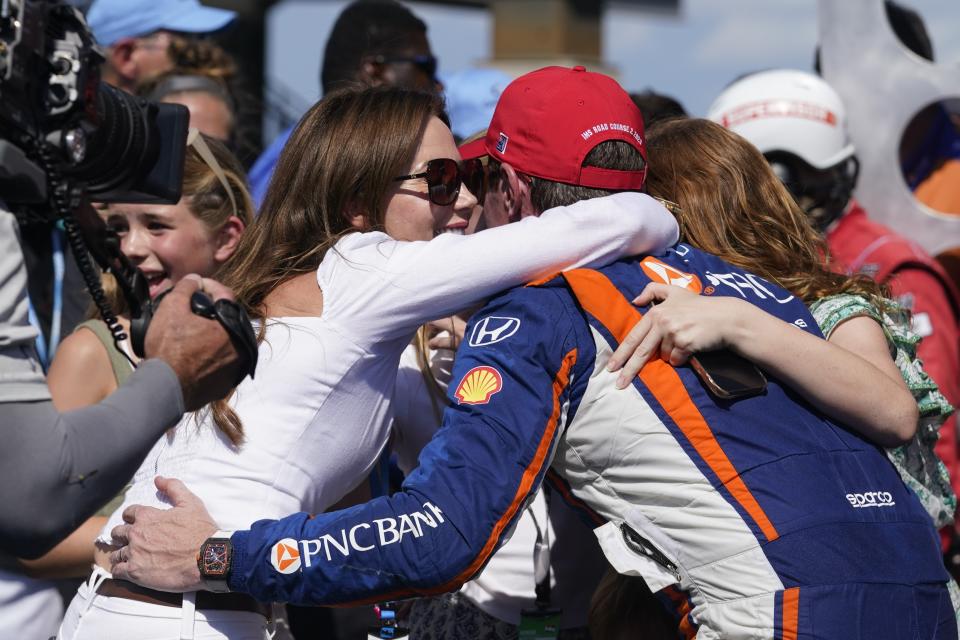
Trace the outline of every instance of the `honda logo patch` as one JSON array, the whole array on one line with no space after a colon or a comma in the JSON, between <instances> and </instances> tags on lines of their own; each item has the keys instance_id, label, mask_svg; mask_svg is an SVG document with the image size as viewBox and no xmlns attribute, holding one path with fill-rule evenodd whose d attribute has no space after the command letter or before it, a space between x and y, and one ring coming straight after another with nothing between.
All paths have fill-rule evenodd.
<instances>
[{"instance_id":1,"label":"honda logo patch","mask_svg":"<svg viewBox=\"0 0 960 640\"><path fill-rule=\"evenodd\" d=\"M508 317L488 316L479 321L474 327L468 342L469 346L474 347L486 346L500 342L514 335L519 329L521 324L519 319L514 317Z\"/></svg>"}]
</instances>

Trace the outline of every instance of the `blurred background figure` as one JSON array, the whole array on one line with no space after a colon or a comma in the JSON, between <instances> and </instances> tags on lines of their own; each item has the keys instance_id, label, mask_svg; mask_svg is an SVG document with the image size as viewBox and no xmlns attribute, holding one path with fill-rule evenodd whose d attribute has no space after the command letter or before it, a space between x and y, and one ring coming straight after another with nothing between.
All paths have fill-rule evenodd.
<instances>
[{"instance_id":1,"label":"blurred background figure","mask_svg":"<svg viewBox=\"0 0 960 640\"><path fill-rule=\"evenodd\" d=\"M946 213L960 214L960 135L957 130L956 115L952 115L940 101L927 106L917 114L904 132L901 139L900 156L905 179L919 201L934 210ZM885 0L884 5L887 17L896 36L909 50L921 58L930 62L935 62L933 45L923 20L919 13L909 7L889 0Z\"/></svg>"},{"instance_id":2,"label":"blurred background figure","mask_svg":"<svg viewBox=\"0 0 960 640\"><path fill-rule=\"evenodd\" d=\"M174 67L171 46L185 34L207 34L222 29L235 19L236 12L203 6L198 0L94 0L88 9L87 20L98 41L105 49L107 61L102 70L103 80L131 93L136 89L137 83Z\"/></svg>"},{"instance_id":3,"label":"blurred background figure","mask_svg":"<svg viewBox=\"0 0 960 640\"><path fill-rule=\"evenodd\" d=\"M137 88L138 94L152 101L182 104L190 110L190 126L196 128L202 133L224 143L236 153L238 145L239 132L238 69L233 57L215 43L202 40L190 40L174 45L172 52L175 66L140 83Z\"/></svg>"},{"instance_id":4,"label":"blurred background figure","mask_svg":"<svg viewBox=\"0 0 960 640\"><path fill-rule=\"evenodd\" d=\"M685 117L689 114L678 100L668 95L657 93L650 88L642 92L629 94L631 98L642 113L645 126L648 127L660 120L679 117Z\"/></svg>"},{"instance_id":5,"label":"blurred background figure","mask_svg":"<svg viewBox=\"0 0 960 640\"><path fill-rule=\"evenodd\" d=\"M918 201L935 211L960 216L960 95L951 100L938 101L927 105L915 115L904 131L900 142L899 155L904 177ZM931 63L935 62L933 45L920 14L910 8L887 0L885 6L887 16L896 35L910 51ZM955 286L960 287L960 246L938 254L936 258L946 270Z\"/></svg>"},{"instance_id":6,"label":"blurred background figure","mask_svg":"<svg viewBox=\"0 0 960 640\"><path fill-rule=\"evenodd\" d=\"M411 11L395 0L357 0L346 7L337 19L326 43L321 70L321 88L324 95L336 88L356 83L377 86L383 85L434 92L439 92L442 87L436 76L438 62L427 39L427 25ZM257 204L261 203L280 153L294 128L290 127L273 141L252 166L249 175L253 195Z\"/></svg>"},{"instance_id":7,"label":"blurred background figure","mask_svg":"<svg viewBox=\"0 0 960 640\"><path fill-rule=\"evenodd\" d=\"M861 173L856 193L871 215L923 247L944 267L955 288L960 288L960 185L960 137L956 120L960 109L960 80L950 63L956 60L955 40L946 27L954 15L937 15L938 7L925 1L857 0L847 3L823 0L818 7L821 50L816 66L844 100L849 118L850 134L860 153ZM930 20L925 25L921 12Z\"/></svg>"},{"instance_id":8,"label":"blurred background figure","mask_svg":"<svg viewBox=\"0 0 960 640\"><path fill-rule=\"evenodd\" d=\"M957 326L957 295L941 266L914 243L885 226L871 220L853 196L859 168L856 151L848 136L846 111L840 97L825 81L810 73L788 70L772 70L749 75L730 85L710 108L709 117L755 144L822 234L824 232L835 269L853 274L862 273L889 287L896 300L912 314L912 328L922 339L918 352L924 367L953 407L960 403L960 333ZM956 417L951 417L942 425L936 451L950 472L955 493L960 486L960 472L955 431Z\"/></svg>"},{"instance_id":9,"label":"blurred background figure","mask_svg":"<svg viewBox=\"0 0 960 640\"><path fill-rule=\"evenodd\" d=\"M500 95L513 78L501 70L486 68L471 68L443 75L443 91L447 110L451 123L451 130L459 144L480 131L485 132L489 124Z\"/></svg>"}]
</instances>

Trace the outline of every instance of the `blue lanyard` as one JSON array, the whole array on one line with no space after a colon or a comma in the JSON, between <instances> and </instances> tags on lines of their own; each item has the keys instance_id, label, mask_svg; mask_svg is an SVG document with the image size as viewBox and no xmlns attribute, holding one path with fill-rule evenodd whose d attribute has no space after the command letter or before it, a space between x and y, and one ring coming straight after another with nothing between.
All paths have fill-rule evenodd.
<instances>
[{"instance_id":1,"label":"blue lanyard","mask_svg":"<svg viewBox=\"0 0 960 640\"><path fill-rule=\"evenodd\" d=\"M49 344L43 333L42 327L33 305L29 300L28 316L31 323L39 331L36 340L36 350L43 369L46 372L59 345L62 323L63 301L63 287L65 275L64 242L64 231L56 226L51 233L53 273L54 278L53 287L53 310L51 323Z\"/></svg>"}]
</instances>

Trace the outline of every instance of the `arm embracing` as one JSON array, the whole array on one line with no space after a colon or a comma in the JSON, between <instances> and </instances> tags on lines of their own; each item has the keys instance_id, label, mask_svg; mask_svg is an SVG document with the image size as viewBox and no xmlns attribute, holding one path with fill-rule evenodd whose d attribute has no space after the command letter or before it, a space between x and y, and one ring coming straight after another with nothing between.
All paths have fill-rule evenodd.
<instances>
[{"instance_id":1,"label":"arm embracing","mask_svg":"<svg viewBox=\"0 0 960 640\"><path fill-rule=\"evenodd\" d=\"M541 215L469 236L441 235L428 242L401 242L382 237L381 241L350 250L349 263L339 268L349 268L353 274L374 274L377 281L366 294L343 296L329 304L353 305L351 320L362 323L371 316L379 320L369 328L379 339L408 334L410 328L454 313L488 298L495 293L571 268L603 266L625 256L658 252L677 242L679 230L675 219L660 203L645 194L625 192L551 209ZM370 314L371 305L383 309L390 319L389 326L376 314ZM321 267L321 288L337 280Z\"/></svg>"},{"instance_id":2,"label":"arm embracing","mask_svg":"<svg viewBox=\"0 0 960 640\"><path fill-rule=\"evenodd\" d=\"M554 293L527 289L508 293L477 314L475 323L489 316L517 318L519 325L509 339L479 347L463 346L458 356L449 393L452 405L445 413L442 427L421 454L420 466L408 477L401 492L347 510L310 517L303 513L278 521L259 521L248 531L235 533L230 589L247 591L259 599L320 604L353 604L454 590L480 570L503 538L531 494L537 489L549 464L555 438L560 434L560 407L570 393L569 380L577 355L563 316L550 304L527 305L531 297L540 302Z\"/></svg>"},{"instance_id":3,"label":"arm embracing","mask_svg":"<svg viewBox=\"0 0 960 640\"><path fill-rule=\"evenodd\" d=\"M641 305L660 302L649 310L611 358L610 369L616 369L626 362L617 384L624 387L650 357L660 357L674 365L684 364L696 352L729 347L755 363L800 393L813 405L832 418L856 430L875 443L887 447L900 446L915 434L918 418L917 405L892 358L886 337L879 323L870 316L859 316L846 320L832 331L827 342L740 299L729 297L708 298L677 287L653 283L634 302Z\"/></svg>"}]
</instances>

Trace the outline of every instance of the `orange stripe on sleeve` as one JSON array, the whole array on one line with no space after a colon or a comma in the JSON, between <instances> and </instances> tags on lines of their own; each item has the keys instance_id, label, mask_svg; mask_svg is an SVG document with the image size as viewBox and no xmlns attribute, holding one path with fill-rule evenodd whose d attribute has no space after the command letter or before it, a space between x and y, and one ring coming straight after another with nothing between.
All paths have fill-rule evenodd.
<instances>
[{"instance_id":1,"label":"orange stripe on sleeve","mask_svg":"<svg viewBox=\"0 0 960 640\"><path fill-rule=\"evenodd\" d=\"M783 595L782 614L783 618L782 623L782 640L797 640L798 636L799 612L799 587L795 587L784 590Z\"/></svg>"},{"instance_id":2,"label":"orange stripe on sleeve","mask_svg":"<svg viewBox=\"0 0 960 640\"><path fill-rule=\"evenodd\" d=\"M698 453L741 507L752 518L768 541L777 539L779 534L723 450L706 421L688 393L675 369L660 359L648 361L638 375ZM579 269L563 274L582 307L601 322L619 342L624 340L629 332L643 316L603 274L593 270Z\"/></svg>"},{"instance_id":3,"label":"orange stripe on sleeve","mask_svg":"<svg viewBox=\"0 0 960 640\"><path fill-rule=\"evenodd\" d=\"M558 271L550 274L526 283L525 287L526 286L534 287L543 285L560 275Z\"/></svg>"},{"instance_id":4,"label":"orange stripe on sleeve","mask_svg":"<svg viewBox=\"0 0 960 640\"><path fill-rule=\"evenodd\" d=\"M509 506L497 521L481 551L469 566L447 583L431 589L407 589L376 596L372 598L335 605L339 607L370 604L409 596L412 592L421 595L430 595L449 592L458 588L481 568L493 551L502 533L522 505L549 455L557 429L561 413L560 396L569 384L570 372L577 360L577 350L573 349L564 356L552 386L552 410L532 461L525 470L517 490Z\"/></svg>"},{"instance_id":5,"label":"orange stripe on sleeve","mask_svg":"<svg viewBox=\"0 0 960 640\"><path fill-rule=\"evenodd\" d=\"M432 591L442 593L455 589L479 570L493 550L502 533L522 505L547 459L558 426L561 413L560 396L569 384L570 372L577 359L577 350L573 349L564 356L559 370L555 377L552 390L553 400L552 411L534 457L524 472L520 484L510 505L497 522L481 552L471 565L455 578L446 584Z\"/></svg>"}]
</instances>

